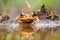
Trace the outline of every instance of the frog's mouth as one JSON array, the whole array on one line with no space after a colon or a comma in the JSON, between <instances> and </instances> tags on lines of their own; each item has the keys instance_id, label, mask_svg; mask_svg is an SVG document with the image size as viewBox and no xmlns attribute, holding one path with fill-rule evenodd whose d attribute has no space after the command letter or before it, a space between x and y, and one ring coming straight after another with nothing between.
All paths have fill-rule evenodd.
<instances>
[{"instance_id":1,"label":"frog's mouth","mask_svg":"<svg viewBox=\"0 0 60 40\"><path fill-rule=\"evenodd\" d=\"M29 23L33 22L33 18L21 18L20 20L25 23Z\"/></svg>"}]
</instances>

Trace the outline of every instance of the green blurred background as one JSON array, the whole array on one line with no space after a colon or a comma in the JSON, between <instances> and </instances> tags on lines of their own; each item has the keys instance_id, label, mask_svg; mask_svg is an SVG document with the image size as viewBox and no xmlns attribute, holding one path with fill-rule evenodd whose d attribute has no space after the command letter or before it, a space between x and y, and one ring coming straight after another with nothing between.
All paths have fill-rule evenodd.
<instances>
[{"instance_id":1,"label":"green blurred background","mask_svg":"<svg viewBox=\"0 0 60 40\"><path fill-rule=\"evenodd\" d=\"M56 8L59 8L60 6L60 0L0 0L0 7L1 5L0 9L1 11L1 6L3 11L7 11L8 7L12 5L13 3L17 6L20 7L21 6L23 8L27 8L25 7L26 5L26 1L28 1L30 5L31 6L29 10L34 10L40 7L43 3L47 6L51 5L52 6Z\"/></svg>"}]
</instances>

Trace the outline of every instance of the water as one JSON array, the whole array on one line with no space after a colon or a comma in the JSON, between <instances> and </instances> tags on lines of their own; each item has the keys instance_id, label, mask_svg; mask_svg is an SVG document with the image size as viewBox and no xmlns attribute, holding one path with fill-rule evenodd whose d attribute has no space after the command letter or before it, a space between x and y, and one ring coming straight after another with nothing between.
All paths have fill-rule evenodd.
<instances>
[{"instance_id":1,"label":"water","mask_svg":"<svg viewBox=\"0 0 60 40\"><path fill-rule=\"evenodd\" d=\"M15 21L9 20L8 22L7 21L4 21L4 22L0 23L0 40L8 40L9 39L9 40L56 40L57 39L60 40L59 36L60 37L60 29L57 28L57 27L60 27L60 21L45 21L45 20L43 20L39 22L34 22L33 24L34 24L34 27L33 28L35 28L34 30L36 30L32 33L24 35L22 38L21 35L15 29L20 27L19 23L15 22ZM58 30L55 29L56 27ZM53 29L54 29L54 30Z\"/></svg>"}]
</instances>

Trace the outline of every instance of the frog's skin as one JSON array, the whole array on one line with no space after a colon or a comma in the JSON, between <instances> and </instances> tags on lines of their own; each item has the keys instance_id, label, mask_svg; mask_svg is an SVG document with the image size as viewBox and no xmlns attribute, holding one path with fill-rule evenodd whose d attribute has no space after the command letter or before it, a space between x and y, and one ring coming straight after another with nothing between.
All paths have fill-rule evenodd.
<instances>
[{"instance_id":1,"label":"frog's skin","mask_svg":"<svg viewBox=\"0 0 60 40\"><path fill-rule=\"evenodd\" d=\"M16 21L20 23L20 28L17 28L16 31L20 34L22 35L20 36L24 36L28 34L31 35L35 32L34 31L33 24L32 24L35 19L31 14L27 15L26 14L23 16L17 17Z\"/></svg>"},{"instance_id":2,"label":"frog's skin","mask_svg":"<svg viewBox=\"0 0 60 40\"><path fill-rule=\"evenodd\" d=\"M32 16L32 14L25 14L25 15L17 17L17 18L14 19L18 22L19 22L21 28L28 28L26 29L31 28L32 28L33 24L32 24L36 19L37 21L37 18Z\"/></svg>"}]
</instances>

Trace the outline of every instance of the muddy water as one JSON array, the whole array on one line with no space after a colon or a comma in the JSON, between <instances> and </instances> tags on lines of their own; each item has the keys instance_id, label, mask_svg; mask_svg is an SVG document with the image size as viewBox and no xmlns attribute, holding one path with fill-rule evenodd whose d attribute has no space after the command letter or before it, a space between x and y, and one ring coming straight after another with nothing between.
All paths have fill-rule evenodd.
<instances>
[{"instance_id":1,"label":"muddy water","mask_svg":"<svg viewBox=\"0 0 60 40\"><path fill-rule=\"evenodd\" d=\"M7 32L7 30L3 29L5 30L1 30L0 33L0 40L60 40L60 29L56 31L48 30L50 31L45 31L39 30L32 35L32 36L27 38L23 38L16 32Z\"/></svg>"},{"instance_id":2,"label":"muddy water","mask_svg":"<svg viewBox=\"0 0 60 40\"><path fill-rule=\"evenodd\" d=\"M47 25L44 26L44 25L43 26L40 26L40 23L45 23L46 24L45 22L41 22L37 24L35 24L35 30L36 28L38 29L36 31L34 31L34 33L32 35L29 35L29 37L25 35L25 37L24 36L22 38L21 35L17 31L15 31L15 28L17 28L19 25L18 23L12 22L12 23L8 23L5 25L5 23L2 24L2 25L0 24L0 40L60 40L60 28L59 27L60 25L57 26L57 25L54 25L52 29L51 25L48 25L48 26ZM60 24L60 22L57 21L55 21L55 24L57 22L58 24ZM50 26L49 28L48 26ZM49 23L49 22L48 22ZM4 24L4 25L3 25ZM38 25L39 24L39 25ZM40 26L40 27L39 27ZM47 27L46 26L47 26ZM56 26L56 27L55 26Z\"/></svg>"}]
</instances>

